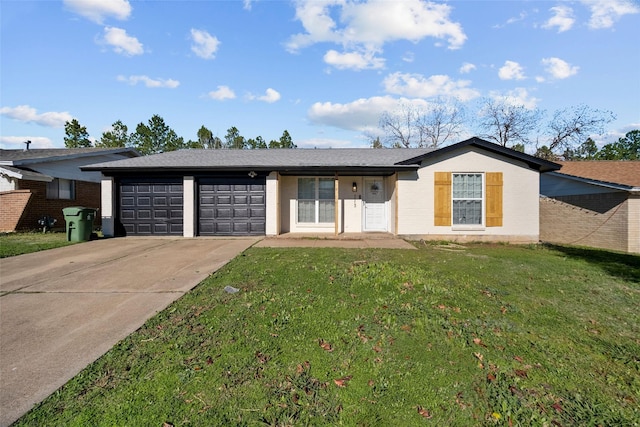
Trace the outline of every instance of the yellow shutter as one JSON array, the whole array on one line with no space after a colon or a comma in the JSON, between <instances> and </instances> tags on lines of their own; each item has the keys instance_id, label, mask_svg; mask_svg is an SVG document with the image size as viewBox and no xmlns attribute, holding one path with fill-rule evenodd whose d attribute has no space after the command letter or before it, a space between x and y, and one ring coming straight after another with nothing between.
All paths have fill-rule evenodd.
<instances>
[{"instance_id":1,"label":"yellow shutter","mask_svg":"<svg viewBox=\"0 0 640 427\"><path fill-rule=\"evenodd\" d=\"M434 179L435 184L434 187L434 226L451 226L451 186L452 184L450 172L435 172Z\"/></svg>"},{"instance_id":2,"label":"yellow shutter","mask_svg":"<svg viewBox=\"0 0 640 427\"><path fill-rule=\"evenodd\" d=\"M485 174L486 180L486 227L498 227L503 225L503 176L502 172L488 172Z\"/></svg>"}]
</instances>

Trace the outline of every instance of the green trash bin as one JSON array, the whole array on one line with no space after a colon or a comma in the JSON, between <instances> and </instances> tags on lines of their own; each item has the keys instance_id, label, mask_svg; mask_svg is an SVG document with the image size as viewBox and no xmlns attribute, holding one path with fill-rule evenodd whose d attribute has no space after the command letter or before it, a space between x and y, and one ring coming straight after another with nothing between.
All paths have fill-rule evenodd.
<instances>
[{"instance_id":1,"label":"green trash bin","mask_svg":"<svg viewBox=\"0 0 640 427\"><path fill-rule=\"evenodd\" d=\"M63 209L62 209L66 224L66 229L67 241L74 242L78 242L89 241L93 230L93 223L96 213L96 209L83 207L68 207Z\"/></svg>"}]
</instances>

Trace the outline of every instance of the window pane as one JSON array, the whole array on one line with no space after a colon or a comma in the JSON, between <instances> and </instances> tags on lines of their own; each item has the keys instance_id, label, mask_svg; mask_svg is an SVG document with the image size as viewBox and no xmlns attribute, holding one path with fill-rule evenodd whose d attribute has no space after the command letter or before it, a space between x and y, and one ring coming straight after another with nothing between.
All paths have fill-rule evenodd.
<instances>
[{"instance_id":1,"label":"window pane","mask_svg":"<svg viewBox=\"0 0 640 427\"><path fill-rule=\"evenodd\" d=\"M73 181L64 179L59 179L59 198L62 199L73 199Z\"/></svg>"},{"instance_id":2,"label":"window pane","mask_svg":"<svg viewBox=\"0 0 640 427\"><path fill-rule=\"evenodd\" d=\"M46 198L49 199L58 199L58 179L54 179L53 181L47 183L46 194Z\"/></svg>"},{"instance_id":3,"label":"window pane","mask_svg":"<svg viewBox=\"0 0 640 427\"><path fill-rule=\"evenodd\" d=\"M315 223L315 200L298 200L298 222L305 223Z\"/></svg>"},{"instance_id":4,"label":"window pane","mask_svg":"<svg viewBox=\"0 0 640 427\"><path fill-rule=\"evenodd\" d=\"M471 224L478 225L482 224L482 200L453 200L453 224Z\"/></svg>"},{"instance_id":5,"label":"window pane","mask_svg":"<svg viewBox=\"0 0 640 427\"><path fill-rule=\"evenodd\" d=\"M298 199L315 199L316 195L315 194L315 178L298 178Z\"/></svg>"},{"instance_id":6,"label":"window pane","mask_svg":"<svg viewBox=\"0 0 640 427\"><path fill-rule=\"evenodd\" d=\"M330 201L322 200L319 203L319 222L324 223L330 223L334 222L335 204L333 200Z\"/></svg>"},{"instance_id":7,"label":"window pane","mask_svg":"<svg viewBox=\"0 0 640 427\"><path fill-rule=\"evenodd\" d=\"M333 200L335 196L335 189L334 191L335 180L332 178L319 178L319 199L323 200L329 199Z\"/></svg>"}]
</instances>

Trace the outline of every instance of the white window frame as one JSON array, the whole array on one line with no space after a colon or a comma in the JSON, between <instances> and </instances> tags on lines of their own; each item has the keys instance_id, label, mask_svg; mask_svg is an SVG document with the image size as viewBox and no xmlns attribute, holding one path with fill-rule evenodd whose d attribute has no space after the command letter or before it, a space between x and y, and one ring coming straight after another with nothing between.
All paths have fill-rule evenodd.
<instances>
[{"instance_id":1,"label":"white window frame","mask_svg":"<svg viewBox=\"0 0 640 427\"><path fill-rule=\"evenodd\" d=\"M296 223L302 225L326 225L335 224L335 197L328 199L320 199L319 195L320 191L320 180L333 181L333 190L335 193L335 179L332 177L298 177L297 180L298 191L297 189L296 212ZM299 212L299 204L302 200L306 202L313 201L314 203L314 221L312 222L300 221ZM300 179L314 179L314 199L301 199L299 196ZM333 210L332 212L334 217L332 222L320 222L320 201L330 201L334 203Z\"/></svg>"},{"instance_id":2,"label":"white window frame","mask_svg":"<svg viewBox=\"0 0 640 427\"><path fill-rule=\"evenodd\" d=\"M54 178L51 182L47 182L46 189L46 198L50 200L75 200L76 196L76 184L74 180L70 180L61 178Z\"/></svg>"},{"instance_id":3,"label":"white window frame","mask_svg":"<svg viewBox=\"0 0 640 427\"><path fill-rule=\"evenodd\" d=\"M452 172L451 183L451 203L452 227L457 229L484 228L486 219L485 208L486 197L485 186L486 179L485 178L485 174L481 172ZM481 201L480 216L481 220L479 224L467 223L458 223L455 217L454 201ZM455 184L456 176L461 176L464 175L478 175L481 179L481 198L473 197L455 197Z\"/></svg>"}]
</instances>

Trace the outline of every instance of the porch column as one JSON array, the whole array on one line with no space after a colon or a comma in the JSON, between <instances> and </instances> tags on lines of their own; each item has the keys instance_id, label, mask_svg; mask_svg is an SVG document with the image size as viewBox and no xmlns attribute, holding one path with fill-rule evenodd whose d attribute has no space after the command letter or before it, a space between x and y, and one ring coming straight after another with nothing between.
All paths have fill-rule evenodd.
<instances>
[{"instance_id":1,"label":"porch column","mask_svg":"<svg viewBox=\"0 0 640 427\"><path fill-rule=\"evenodd\" d=\"M271 172L266 178L266 199L265 203L266 215L265 234L268 236L275 236L280 234L281 221L279 208L280 202L279 189L280 181L278 172Z\"/></svg>"},{"instance_id":2,"label":"porch column","mask_svg":"<svg viewBox=\"0 0 640 427\"><path fill-rule=\"evenodd\" d=\"M335 223L334 230L334 234L337 236L339 233L339 177L336 171L334 182L334 225Z\"/></svg>"},{"instance_id":3,"label":"porch column","mask_svg":"<svg viewBox=\"0 0 640 427\"><path fill-rule=\"evenodd\" d=\"M184 191L183 198L183 237L192 238L195 236L195 180L193 176L184 176L183 181L183 187Z\"/></svg>"},{"instance_id":4,"label":"porch column","mask_svg":"<svg viewBox=\"0 0 640 427\"><path fill-rule=\"evenodd\" d=\"M102 232L105 237L114 237L115 229L114 207L116 204L115 198L116 194L114 187L114 178L102 176L101 183L101 202L100 211L102 222Z\"/></svg>"}]
</instances>

